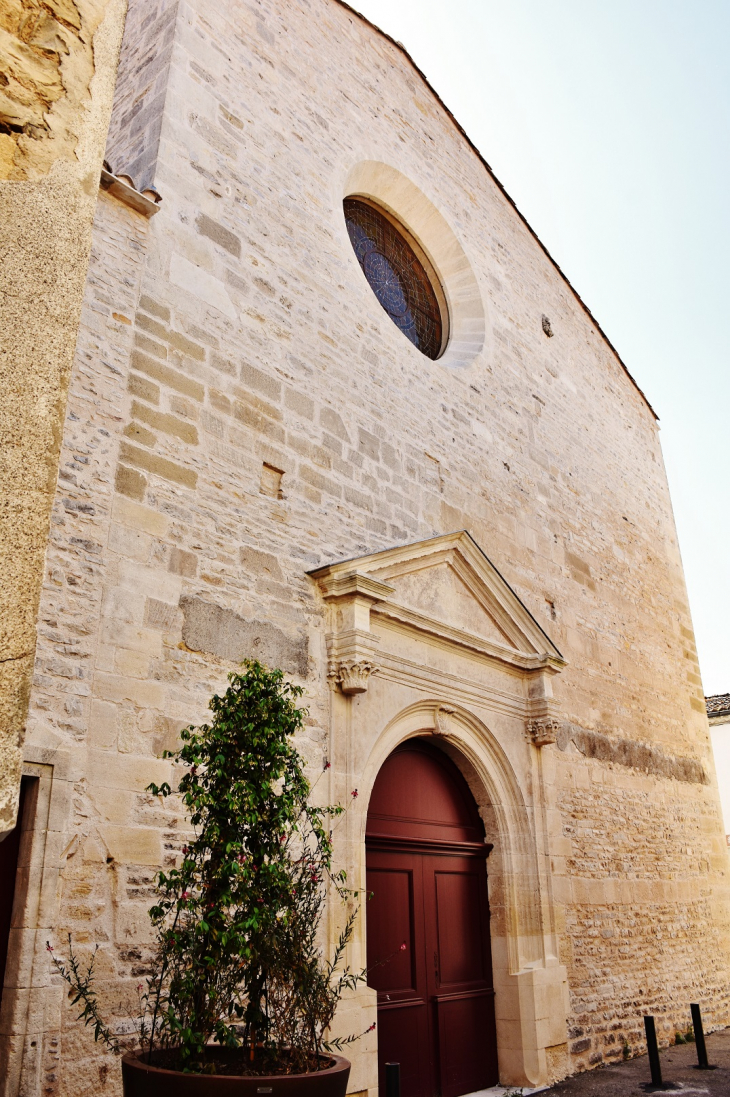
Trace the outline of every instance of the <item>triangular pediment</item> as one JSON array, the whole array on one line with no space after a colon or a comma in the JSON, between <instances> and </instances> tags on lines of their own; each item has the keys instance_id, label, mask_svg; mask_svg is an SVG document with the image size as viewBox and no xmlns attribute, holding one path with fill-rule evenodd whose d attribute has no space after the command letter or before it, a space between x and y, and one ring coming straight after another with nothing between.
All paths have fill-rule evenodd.
<instances>
[{"instance_id":1,"label":"triangular pediment","mask_svg":"<svg viewBox=\"0 0 730 1097\"><path fill-rule=\"evenodd\" d=\"M393 597L399 604L449 626L457 627L482 638L514 647L514 637L505 630L480 598L476 597L466 581L460 576L450 560L445 560L417 570L398 575Z\"/></svg>"},{"instance_id":2,"label":"triangular pediment","mask_svg":"<svg viewBox=\"0 0 730 1097\"><path fill-rule=\"evenodd\" d=\"M564 665L559 651L500 573L467 531L460 531L329 565L310 573L328 597L336 597L358 581L373 584L369 595L363 587L362 597L372 598L374 615L388 616L416 629L438 631L462 643L471 638L495 653L513 654L517 659Z\"/></svg>"}]
</instances>

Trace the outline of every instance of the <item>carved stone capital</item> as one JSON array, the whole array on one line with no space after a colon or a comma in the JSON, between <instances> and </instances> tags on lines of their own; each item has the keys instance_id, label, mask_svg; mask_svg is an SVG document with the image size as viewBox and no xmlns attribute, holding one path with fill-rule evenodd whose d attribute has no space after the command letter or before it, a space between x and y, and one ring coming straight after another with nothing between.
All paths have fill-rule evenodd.
<instances>
[{"instance_id":1,"label":"carved stone capital","mask_svg":"<svg viewBox=\"0 0 730 1097\"><path fill-rule=\"evenodd\" d=\"M527 721L527 728L528 734L535 745L539 747L556 743L558 731L560 730L560 723L557 719L547 716Z\"/></svg>"},{"instance_id":2,"label":"carved stone capital","mask_svg":"<svg viewBox=\"0 0 730 1097\"><path fill-rule=\"evenodd\" d=\"M353 695L367 692L369 675L378 669L376 665L368 660L341 660L329 672L330 681L335 685L339 685L343 695Z\"/></svg>"}]
</instances>

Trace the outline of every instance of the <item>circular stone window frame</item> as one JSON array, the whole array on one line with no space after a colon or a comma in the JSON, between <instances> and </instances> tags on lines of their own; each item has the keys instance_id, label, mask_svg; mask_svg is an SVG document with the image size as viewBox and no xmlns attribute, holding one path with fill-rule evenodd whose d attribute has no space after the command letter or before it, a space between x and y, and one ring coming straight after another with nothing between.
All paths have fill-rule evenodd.
<instances>
[{"instance_id":1,"label":"circular stone window frame","mask_svg":"<svg viewBox=\"0 0 730 1097\"><path fill-rule=\"evenodd\" d=\"M485 306L473 268L463 248L445 218L425 194L403 173L382 161L368 160L357 164L349 171L342 189L341 202L348 198L368 201L389 218L405 238L423 264L441 306L443 324L446 334L439 357L430 360L446 367L461 369L470 365L485 348L488 327ZM344 227L345 240L352 251L349 235Z\"/></svg>"}]
</instances>

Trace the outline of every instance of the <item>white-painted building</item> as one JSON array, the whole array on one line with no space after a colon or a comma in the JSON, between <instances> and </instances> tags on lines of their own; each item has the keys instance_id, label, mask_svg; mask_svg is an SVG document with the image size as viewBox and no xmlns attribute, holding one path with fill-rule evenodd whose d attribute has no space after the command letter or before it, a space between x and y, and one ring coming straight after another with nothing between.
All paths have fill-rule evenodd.
<instances>
[{"instance_id":1,"label":"white-painted building","mask_svg":"<svg viewBox=\"0 0 730 1097\"><path fill-rule=\"evenodd\" d=\"M710 696L706 698L708 716L720 795L725 829L728 842L730 846L730 694Z\"/></svg>"}]
</instances>

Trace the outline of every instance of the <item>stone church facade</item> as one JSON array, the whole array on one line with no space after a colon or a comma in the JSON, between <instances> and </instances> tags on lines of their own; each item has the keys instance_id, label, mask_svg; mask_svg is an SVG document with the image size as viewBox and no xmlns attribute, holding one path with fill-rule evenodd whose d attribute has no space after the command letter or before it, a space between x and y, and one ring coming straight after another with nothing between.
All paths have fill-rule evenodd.
<instances>
[{"instance_id":1,"label":"stone church facade","mask_svg":"<svg viewBox=\"0 0 730 1097\"><path fill-rule=\"evenodd\" d=\"M253 655L304 685L309 714L301 749L327 800L349 804L336 855L353 880L365 885L367 805L378 774L391 752L414 737L436 746L461 772L479 809L487 842L495 1039L501 1083L536 1086L642 1047L641 1014L654 1013L664 1041L688 1027L690 1001L700 1001L710 1027L729 1022L728 864L698 665L655 415L601 329L403 49L337 0L130 0L65 419L37 625L37 646L23 751L22 840L1 1018L4 1095L81 1094L117 1085L109 1060L78 1025L47 960L45 940L98 943L104 1003L114 1013L139 980L150 935L147 916L154 874L175 859L186 834L178 809L147 794L146 785L171 778L162 755L185 725L205 719L207 700L241 659ZM353 251L342 202L360 198L402 229L436 285L444 325L438 357L425 356L380 306ZM350 1092L376 1091L378 1029L354 1045ZM376 990L365 986L341 1007L341 1031L364 1032L377 1018ZM366 905L348 961L367 966Z\"/></svg>"}]
</instances>

